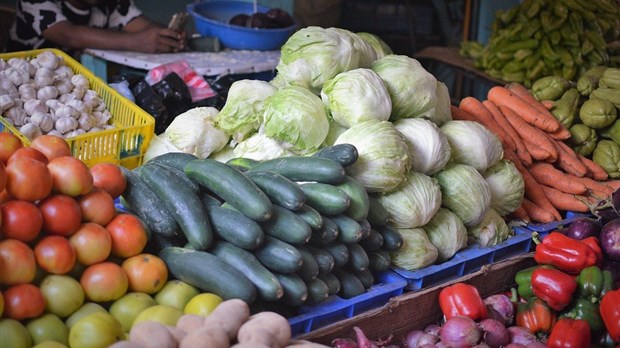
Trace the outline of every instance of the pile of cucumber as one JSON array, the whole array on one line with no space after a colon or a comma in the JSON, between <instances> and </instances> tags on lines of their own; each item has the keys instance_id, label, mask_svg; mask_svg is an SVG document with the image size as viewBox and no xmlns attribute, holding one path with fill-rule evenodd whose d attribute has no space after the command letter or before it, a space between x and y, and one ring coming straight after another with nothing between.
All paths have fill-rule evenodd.
<instances>
[{"instance_id":1,"label":"pile of cucumber","mask_svg":"<svg viewBox=\"0 0 620 348\"><path fill-rule=\"evenodd\" d=\"M387 223L388 213L378 201L369 195L359 182L346 174L345 168L357 161L357 149L351 144L339 144L321 150L313 156L286 157L258 162L247 158L235 158L226 163L196 157L185 153L166 153L131 171L124 169L128 185L121 197L124 206L143 220L151 234L146 251L158 254L166 263L172 276L225 299L240 298L248 303L261 302L291 306L320 303L332 295L349 298L362 294L375 283L374 274L388 269L391 263L390 252L400 249L402 236Z\"/></svg>"}]
</instances>

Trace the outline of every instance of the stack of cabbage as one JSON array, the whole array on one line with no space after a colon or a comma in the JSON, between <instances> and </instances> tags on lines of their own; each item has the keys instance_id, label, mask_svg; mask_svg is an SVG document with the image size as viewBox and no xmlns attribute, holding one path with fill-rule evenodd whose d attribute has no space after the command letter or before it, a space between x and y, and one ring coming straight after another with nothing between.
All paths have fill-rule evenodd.
<instances>
[{"instance_id":1,"label":"stack of cabbage","mask_svg":"<svg viewBox=\"0 0 620 348\"><path fill-rule=\"evenodd\" d=\"M484 246L491 246L506 240L510 231L503 218L520 206L523 195L523 179L512 163L504 160L500 141L483 126L474 122L451 120L449 92L446 86L423 68L417 60L406 56L396 55L377 37L366 33L360 34L337 28L308 27L298 31L283 45L275 79L271 81L240 80L231 85L226 103L219 113L214 112L206 123L212 135L192 142L213 152L210 157L223 162L235 156L263 160L285 156L309 156L324 146L343 143L353 144L359 152L359 159L346 170L384 205L390 215L389 221L403 236L404 246L392 255L394 264L410 271L449 259L459 250L474 242ZM196 123L187 127L191 135L198 132ZM219 138L217 147L211 143Z\"/></svg>"}]
</instances>

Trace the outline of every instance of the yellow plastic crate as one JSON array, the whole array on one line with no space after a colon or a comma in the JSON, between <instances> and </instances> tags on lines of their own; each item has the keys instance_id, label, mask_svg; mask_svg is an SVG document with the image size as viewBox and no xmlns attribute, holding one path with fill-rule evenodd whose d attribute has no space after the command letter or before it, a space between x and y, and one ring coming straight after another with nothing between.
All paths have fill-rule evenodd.
<instances>
[{"instance_id":1,"label":"yellow plastic crate","mask_svg":"<svg viewBox=\"0 0 620 348\"><path fill-rule=\"evenodd\" d=\"M91 89L97 92L104 101L108 110L112 114L111 122L116 128L81 135L66 139L72 150L73 155L81 160L89 166L104 162L111 162L132 169L142 164L144 154L154 134L155 121L152 116L123 96L66 53L56 49L42 49L36 50L0 54L0 59L21 58L27 59L32 58L44 51L50 51L63 59L66 65L72 69L74 73L82 74L89 80ZM28 145L30 141L6 120L0 116L0 132L10 132L18 136L24 144Z\"/></svg>"}]
</instances>

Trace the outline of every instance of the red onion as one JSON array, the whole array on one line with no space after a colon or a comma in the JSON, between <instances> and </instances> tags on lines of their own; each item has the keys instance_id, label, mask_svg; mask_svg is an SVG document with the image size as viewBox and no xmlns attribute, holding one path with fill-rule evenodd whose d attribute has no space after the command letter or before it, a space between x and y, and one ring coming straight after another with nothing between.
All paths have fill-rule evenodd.
<instances>
[{"instance_id":1,"label":"red onion","mask_svg":"<svg viewBox=\"0 0 620 348\"><path fill-rule=\"evenodd\" d=\"M353 340L348 338L339 338L332 340L331 345L335 348L358 348L358 344Z\"/></svg>"},{"instance_id":2,"label":"red onion","mask_svg":"<svg viewBox=\"0 0 620 348\"><path fill-rule=\"evenodd\" d=\"M441 342L445 344L446 346L454 348L468 348L478 344L481 338L481 332L476 322L465 316L456 316L447 320L441 328L440 333Z\"/></svg>"},{"instance_id":3,"label":"red onion","mask_svg":"<svg viewBox=\"0 0 620 348\"><path fill-rule=\"evenodd\" d=\"M514 313L514 306L510 298L503 294L496 294L488 297L483 300L487 307L488 317L499 321L505 326L511 325L513 321Z\"/></svg>"},{"instance_id":4,"label":"red onion","mask_svg":"<svg viewBox=\"0 0 620 348\"><path fill-rule=\"evenodd\" d=\"M435 348L439 347L435 344L425 344L423 345L422 345L418 348Z\"/></svg>"},{"instance_id":5,"label":"red onion","mask_svg":"<svg viewBox=\"0 0 620 348\"><path fill-rule=\"evenodd\" d=\"M436 324L429 324L424 330L424 332L435 336L439 336L439 334L440 326Z\"/></svg>"},{"instance_id":6,"label":"red onion","mask_svg":"<svg viewBox=\"0 0 620 348\"><path fill-rule=\"evenodd\" d=\"M481 343L477 345L472 347L473 348L490 348L489 345L488 345L485 343Z\"/></svg>"},{"instance_id":7,"label":"red onion","mask_svg":"<svg viewBox=\"0 0 620 348\"><path fill-rule=\"evenodd\" d=\"M527 329L522 327L516 326L512 326L507 328L510 336L510 343L518 343L524 345L528 345L528 344L536 342L537 340L535 335Z\"/></svg>"},{"instance_id":8,"label":"red onion","mask_svg":"<svg viewBox=\"0 0 620 348\"><path fill-rule=\"evenodd\" d=\"M503 347L506 348L527 348L527 346L523 344L517 343L511 343Z\"/></svg>"},{"instance_id":9,"label":"red onion","mask_svg":"<svg viewBox=\"0 0 620 348\"><path fill-rule=\"evenodd\" d=\"M479 324L480 329L484 332L483 337L484 341L489 347L493 348L497 348L506 345L510 342L510 336L508 331L502 322L494 319L483 319Z\"/></svg>"},{"instance_id":10,"label":"red onion","mask_svg":"<svg viewBox=\"0 0 620 348\"><path fill-rule=\"evenodd\" d=\"M426 333L421 330L413 330L406 335L403 339L403 348L417 348L423 346L421 345L430 344L434 345L439 341L439 337Z\"/></svg>"},{"instance_id":11,"label":"red onion","mask_svg":"<svg viewBox=\"0 0 620 348\"><path fill-rule=\"evenodd\" d=\"M527 345L527 348L547 348L547 345L544 343L537 341L538 342L534 342Z\"/></svg>"},{"instance_id":12,"label":"red onion","mask_svg":"<svg viewBox=\"0 0 620 348\"><path fill-rule=\"evenodd\" d=\"M360 328L355 326L354 328L353 328L356 334L358 348L378 348L378 346L373 342L368 339L364 333Z\"/></svg>"}]
</instances>

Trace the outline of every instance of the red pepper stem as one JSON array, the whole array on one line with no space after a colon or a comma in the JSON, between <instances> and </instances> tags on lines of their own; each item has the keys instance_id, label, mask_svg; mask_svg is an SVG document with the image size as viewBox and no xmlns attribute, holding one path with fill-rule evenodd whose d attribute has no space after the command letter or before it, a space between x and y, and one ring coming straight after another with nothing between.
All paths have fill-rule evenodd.
<instances>
[{"instance_id":1,"label":"red pepper stem","mask_svg":"<svg viewBox=\"0 0 620 348\"><path fill-rule=\"evenodd\" d=\"M531 237L534 243L537 245L541 243L541 239L540 241L538 232L534 231L533 233L532 231L532 237Z\"/></svg>"},{"instance_id":2,"label":"red pepper stem","mask_svg":"<svg viewBox=\"0 0 620 348\"><path fill-rule=\"evenodd\" d=\"M510 298L511 302L515 303L518 302L518 292L516 288L512 287L511 290L511 296Z\"/></svg>"}]
</instances>

